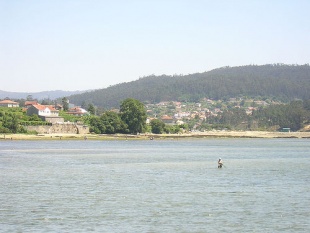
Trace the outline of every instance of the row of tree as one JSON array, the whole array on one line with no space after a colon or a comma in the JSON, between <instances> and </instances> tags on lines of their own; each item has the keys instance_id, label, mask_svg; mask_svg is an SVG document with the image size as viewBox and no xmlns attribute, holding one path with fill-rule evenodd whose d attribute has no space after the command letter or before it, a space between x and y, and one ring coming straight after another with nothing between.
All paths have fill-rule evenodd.
<instances>
[{"instance_id":1,"label":"row of tree","mask_svg":"<svg viewBox=\"0 0 310 233\"><path fill-rule=\"evenodd\" d=\"M100 116L91 115L87 120L88 123L92 132L99 133L111 134L118 133L128 133L135 134L147 131L146 130L146 122L147 116L144 104L135 99L129 98L123 101L120 106L120 111L117 113L112 111L108 111L104 113Z\"/></svg>"}]
</instances>

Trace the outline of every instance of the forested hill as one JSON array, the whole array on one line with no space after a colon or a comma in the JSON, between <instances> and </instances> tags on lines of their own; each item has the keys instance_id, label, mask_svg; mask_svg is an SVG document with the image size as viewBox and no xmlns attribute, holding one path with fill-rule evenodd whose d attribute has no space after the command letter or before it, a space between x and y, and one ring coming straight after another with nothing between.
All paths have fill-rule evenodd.
<instances>
[{"instance_id":1,"label":"forested hill","mask_svg":"<svg viewBox=\"0 0 310 233\"><path fill-rule=\"evenodd\" d=\"M165 75L159 76L147 76L135 81L115 85L107 88L68 97L71 102L78 105L91 103L97 106L108 108L119 107L121 101L127 98L134 98L144 102L157 103L161 101L191 101L195 102L204 97L215 99L219 99L242 96L255 97L259 96L264 97L274 97L283 101L288 101L294 99L310 99L310 65L289 65L277 64L275 65L266 65L258 66L254 65L235 67L226 67L213 70L208 72L185 75L179 75L169 76Z\"/></svg>"}]
</instances>

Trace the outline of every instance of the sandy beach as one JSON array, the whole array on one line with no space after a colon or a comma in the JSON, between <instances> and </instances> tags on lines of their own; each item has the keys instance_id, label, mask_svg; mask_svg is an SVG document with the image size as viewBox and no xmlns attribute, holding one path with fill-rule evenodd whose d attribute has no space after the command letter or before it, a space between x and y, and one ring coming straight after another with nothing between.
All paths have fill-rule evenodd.
<instances>
[{"instance_id":1,"label":"sandy beach","mask_svg":"<svg viewBox=\"0 0 310 233\"><path fill-rule=\"evenodd\" d=\"M0 140L137 140L139 139L143 140L156 139L165 139L198 138L310 138L310 132L277 132L255 131L208 131L206 132L200 132L177 134L145 134L133 135L117 134L113 135L91 134L39 134L35 135L21 134L0 134Z\"/></svg>"}]
</instances>

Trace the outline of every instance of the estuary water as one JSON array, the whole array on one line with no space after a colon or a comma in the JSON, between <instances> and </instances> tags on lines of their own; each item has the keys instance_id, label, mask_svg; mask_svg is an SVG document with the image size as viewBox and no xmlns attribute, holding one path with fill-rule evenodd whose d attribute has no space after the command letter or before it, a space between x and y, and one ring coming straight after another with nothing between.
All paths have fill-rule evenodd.
<instances>
[{"instance_id":1,"label":"estuary water","mask_svg":"<svg viewBox=\"0 0 310 233\"><path fill-rule=\"evenodd\" d=\"M157 232L310 232L310 139L183 139L182 140L124 141L64 141L0 141L0 232ZM217 161L220 156L226 165L221 169L217 169Z\"/></svg>"}]
</instances>

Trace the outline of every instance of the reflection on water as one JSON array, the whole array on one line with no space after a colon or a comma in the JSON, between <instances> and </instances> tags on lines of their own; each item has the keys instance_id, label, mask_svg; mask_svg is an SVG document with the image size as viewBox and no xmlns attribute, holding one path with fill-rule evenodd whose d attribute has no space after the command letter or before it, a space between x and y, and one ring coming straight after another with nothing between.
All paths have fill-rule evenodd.
<instances>
[{"instance_id":1,"label":"reflection on water","mask_svg":"<svg viewBox=\"0 0 310 233\"><path fill-rule=\"evenodd\" d=\"M310 228L310 189L308 183L310 179L309 140L305 139L203 139L205 140L141 141L32 141L0 141L0 205L0 232L165 232L308 232ZM217 158L222 156L225 166L221 169L217 168Z\"/></svg>"}]
</instances>

